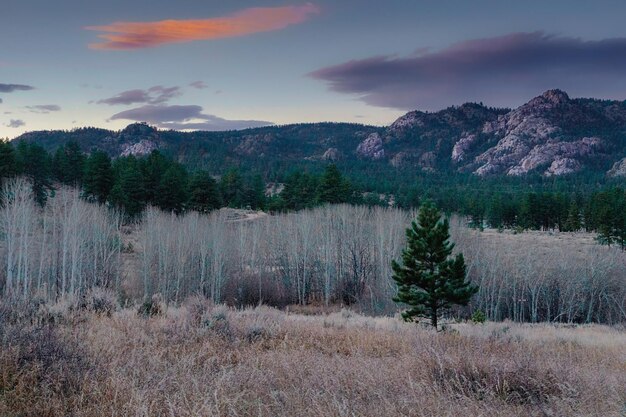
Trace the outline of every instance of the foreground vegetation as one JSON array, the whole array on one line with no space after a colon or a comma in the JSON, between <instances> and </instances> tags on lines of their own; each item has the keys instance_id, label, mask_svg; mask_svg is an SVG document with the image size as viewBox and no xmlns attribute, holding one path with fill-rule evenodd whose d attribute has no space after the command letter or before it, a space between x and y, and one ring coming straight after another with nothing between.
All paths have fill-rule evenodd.
<instances>
[{"instance_id":1,"label":"foreground vegetation","mask_svg":"<svg viewBox=\"0 0 626 417\"><path fill-rule=\"evenodd\" d=\"M327 315L288 314L266 307L234 310L196 298L187 299L181 307L167 307L156 299L152 317L138 313L138 307L118 308L113 295L97 291L79 299L65 298L57 303L0 304L0 415L75 416L129 415L138 416L354 416L621 416L626 398L626 332L603 326L524 325L510 323L450 324L443 333L402 322L397 318L368 318L345 310Z\"/></svg>"}]
</instances>

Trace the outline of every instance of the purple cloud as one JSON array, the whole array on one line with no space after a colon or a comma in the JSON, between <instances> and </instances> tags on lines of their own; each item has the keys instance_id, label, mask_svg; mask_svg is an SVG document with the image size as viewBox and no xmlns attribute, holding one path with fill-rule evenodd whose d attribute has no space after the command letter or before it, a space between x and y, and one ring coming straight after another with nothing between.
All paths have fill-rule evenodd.
<instances>
[{"instance_id":1,"label":"purple cloud","mask_svg":"<svg viewBox=\"0 0 626 417\"><path fill-rule=\"evenodd\" d=\"M11 128L17 128L21 127L25 125L25 123L23 120L15 119L11 119L9 123L4 125Z\"/></svg>"},{"instance_id":2,"label":"purple cloud","mask_svg":"<svg viewBox=\"0 0 626 417\"><path fill-rule=\"evenodd\" d=\"M202 81L195 81L189 84L189 86L190 86L197 89L205 89L209 87Z\"/></svg>"},{"instance_id":3,"label":"purple cloud","mask_svg":"<svg viewBox=\"0 0 626 417\"><path fill-rule=\"evenodd\" d=\"M264 121L250 120L229 120L208 114L204 114L202 106L192 105L148 105L124 111L113 115L109 120L128 120L151 123L161 128L179 130L206 130L215 131L234 130L272 125L273 123Z\"/></svg>"},{"instance_id":4,"label":"purple cloud","mask_svg":"<svg viewBox=\"0 0 626 417\"><path fill-rule=\"evenodd\" d=\"M0 83L0 93L11 93L15 91L26 91L35 89L35 87L27 85L17 84L4 84Z\"/></svg>"},{"instance_id":5,"label":"purple cloud","mask_svg":"<svg viewBox=\"0 0 626 417\"><path fill-rule=\"evenodd\" d=\"M100 104L117 105L127 105L140 103L151 104L159 104L164 103L182 94L180 87L171 87L155 86L146 90L138 89L124 91L112 97L96 101Z\"/></svg>"},{"instance_id":6,"label":"purple cloud","mask_svg":"<svg viewBox=\"0 0 626 417\"><path fill-rule=\"evenodd\" d=\"M602 98L624 98L626 91L626 38L607 39L596 41L586 41L576 38L555 36L539 32L526 33L515 33L498 37L465 41L438 51L420 49L413 55L404 57L388 56L379 56L356 60L314 71L308 76L327 82L332 91L354 94L368 104L405 110L418 108L432 110L469 101L486 101L489 105L504 106L516 105L538 92L553 88L561 88L575 95L584 95Z\"/></svg>"},{"instance_id":7,"label":"purple cloud","mask_svg":"<svg viewBox=\"0 0 626 417\"><path fill-rule=\"evenodd\" d=\"M25 107L33 113L39 113L46 114L52 112L57 112L61 110L61 107L57 105L50 104L48 105L39 105L27 106Z\"/></svg>"}]
</instances>

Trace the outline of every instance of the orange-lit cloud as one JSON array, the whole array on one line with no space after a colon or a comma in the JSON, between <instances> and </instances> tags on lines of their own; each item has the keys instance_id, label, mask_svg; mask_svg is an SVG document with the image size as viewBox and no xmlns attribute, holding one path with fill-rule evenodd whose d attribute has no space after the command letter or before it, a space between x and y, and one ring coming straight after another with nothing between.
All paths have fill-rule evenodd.
<instances>
[{"instance_id":1,"label":"orange-lit cloud","mask_svg":"<svg viewBox=\"0 0 626 417\"><path fill-rule=\"evenodd\" d=\"M290 25L301 23L308 19L311 15L319 13L319 7L310 3L300 6L290 6L270 8L249 8L225 17L195 20L165 20L153 22L115 22L109 25L88 27L85 29L106 32L97 36L105 41L98 43L89 44L91 49L127 50L159 46L165 44L186 42L200 40L209 40L240 36L256 33L282 29Z\"/></svg>"}]
</instances>

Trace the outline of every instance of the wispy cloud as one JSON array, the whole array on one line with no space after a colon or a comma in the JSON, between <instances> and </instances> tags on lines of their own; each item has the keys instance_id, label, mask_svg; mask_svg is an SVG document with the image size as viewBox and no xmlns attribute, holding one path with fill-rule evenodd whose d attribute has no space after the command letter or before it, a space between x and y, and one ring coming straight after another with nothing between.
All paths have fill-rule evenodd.
<instances>
[{"instance_id":1,"label":"wispy cloud","mask_svg":"<svg viewBox=\"0 0 626 417\"><path fill-rule=\"evenodd\" d=\"M0 93L11 93L15 91L24 91L33 90L35 87L29 85L15 84L4 84L0 83Z\"/></svg>"},{"instance_id":2,"label":"wispy cloud","mask_svg":"<svg viewBox=\"0 0 626 417\"><path fill-rule=\"evenodd\" d=\"M24 126L25 126L25 122L23 120L17 119L11 119L8 124L5 124L5 126L12 128L18 128Z\"/></svg>"},{"instance_id":3,"label":"wispy cloud","mask_svg":"<svg viewBox=\"0 0 626 417\"><path fill-rule=\"evenodd\" d=\"M467 101L485 101L490 105L507 106L516 105L533 94L552 88L561 88L577 95L585 95L603 98L624 98L626 91L626 38L607 39L596 41L586 41L576 38L549 35L542 32L509 34L505 36L461 42L439 51L423 49L408 57L380 56L346 62L342 64L321 69L309 74L313 78L326 81L333 91L354 94L368 104L405 110L418 108L433 110Z\"/></svg>"},{"instance_id":4,"label":"wispy cloud","mask_svg":"<svg viewBox=\"0 0 626 417\"><path fill-rule=\"evenodd\" d=\"M214 131L233 130L272 125L273 123L265 121L249 120L230 120L221 118L214 115L204 114L202 106L192 105L148 105L124 111L113 115L109 120L127 120L152 123L161 128L167 129L184 130L209 130Z\"/></svg>"},{"instance_id":5,"label":"wispy cloud","mask_svg":"<svg viewBox=\"0 0 626 417\"><path fill-rule=\"evenodd\" d=\"M268 8L249 8L224 17L188 20L166 20L150 22L117 22L107 25L86 27L86 29L102 32L98 37L104 40L103 42L90 44L90 48L94 49L117 50L128 50L159 46L165 44L234 37L282 29L290 25L301 23L308 19L311 15L319 13L319 7L310 3L300 6L291 6Z\"/></svg>"},{"instance_id":6,"label":"wispy cloud","mask_svg":"<svg viewBox=\"0 0 626 417\"><path fill-rule=\"evenodd\" d=\"M207 86L203 81L195 81L189 84L189 86L190 86L197 89L204 89L208 88L208 84Z\"/></svg>"},{"instance_id":7,"label":"wispy cloud","mask_svg":"<svg viewBox=\"0 0 626 417\"><path fill-rule=\"evenodd\" d=\"M27 106L25 107L33 113L41 113L46 114L52 112L57 112L61 110L61 108L59 105L50 104L46 105L39 105Z\"/></svg>"},{"instance_id":8,"label":"wispy cloud","mask_svg":"<svg viewBox=\"0 0 626 417\"><path fill-rule=\"evenodd\" d=\"M151 104L159 104L164 103L175 97L181 96L182 92L180 87L171 87L155 86L146 90L142 89L137 89L124 91L112 97L96 101L100 104L117 105L126 105L142 103Z\"/></svg>"}]
</instances>

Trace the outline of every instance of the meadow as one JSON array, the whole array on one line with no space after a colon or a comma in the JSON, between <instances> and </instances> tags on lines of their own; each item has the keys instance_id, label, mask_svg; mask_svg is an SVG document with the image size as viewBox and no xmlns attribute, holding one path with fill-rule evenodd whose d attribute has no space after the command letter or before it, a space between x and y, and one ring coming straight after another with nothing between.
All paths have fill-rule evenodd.
<instances>
[{"instance_id":1,"label":"meadow","mask_svg":"<svg viewBox=\"0 0 626 417\"><path fill-rule=\"evenodd\" d=\"M623 416L626 399L626 333L622 328L594 325L522 324L509 322L477 324L449 323L445 331L437 331L390 317L365 317L345 309L327 314L321 309L314 314L291 313L263 306L237 310L196 297L185 300L180 307L169 307L155 299L153 311L138 313L137 308L119 308L112 294L98 291L77 300L67 298L55 303L2 304L0 324L0 416L453 416Z\"/></svg>"}]
</instances>

